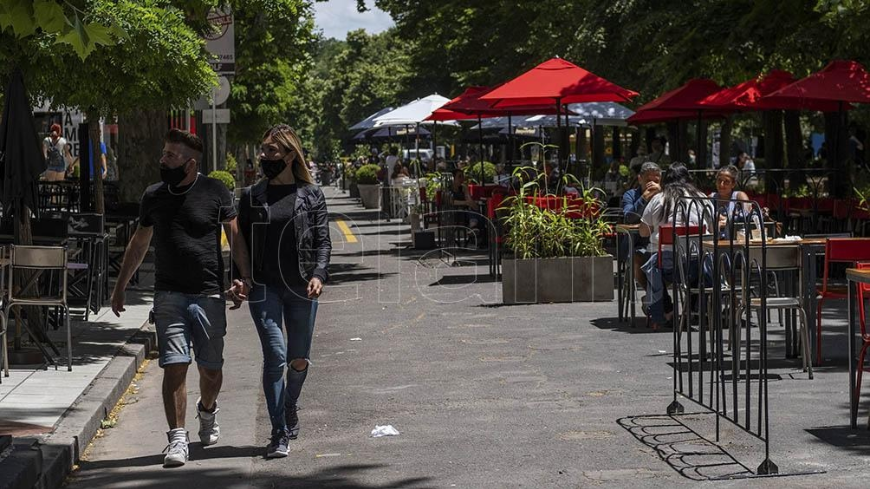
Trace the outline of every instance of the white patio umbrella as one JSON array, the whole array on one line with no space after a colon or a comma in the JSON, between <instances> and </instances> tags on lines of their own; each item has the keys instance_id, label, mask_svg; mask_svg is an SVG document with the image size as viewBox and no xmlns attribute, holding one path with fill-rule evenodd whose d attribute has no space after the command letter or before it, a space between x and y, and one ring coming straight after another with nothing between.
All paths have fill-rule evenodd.
<instances>
[{"instance_id":1,"label":"white patio umbrella","mask_svg":"<svg viewBox=\"0 0 870 489\"><path fill-rule=\"evenodd\" d=\"M374 127L405 125L414 125L424 123L430 123L433 121L424 121L434 111L449 102L450 100L435 93L424 98L416 100L398 108L374 118Z\"/></svg>"}]
</instances>

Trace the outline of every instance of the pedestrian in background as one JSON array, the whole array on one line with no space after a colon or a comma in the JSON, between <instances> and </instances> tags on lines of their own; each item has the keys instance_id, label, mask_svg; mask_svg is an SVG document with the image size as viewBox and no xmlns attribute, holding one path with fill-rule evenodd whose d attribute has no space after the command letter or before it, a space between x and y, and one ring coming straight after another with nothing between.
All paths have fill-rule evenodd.
<instances>
[{"instance_id":1,"label":"pedestrian in background","mask_svg":"<svg viewBox=\"0 0 870 489\"><path fill-rule=\"evenodd\" d=\"M43 154L46 160L47 166L45 174L45 180L50 181L61 181L65 179L67 167L71 165L73 158L67 140L61 136L62 130L60 125L56 123L51 125L49 136L44 139L43 144Z\"/></svg>"},{"instance_id":2,"label":"pedestrian in background","mask_svg":"<svg viewBox=\"0 0 870 489\"><path fill-rule=\"evenodd\" d=\"M328 277L331 246L325 197L310 174L299 138L290 126L281 123L267 131L263 138L259 157L265 178L242 191L239 207L239 217L245 242L251 251L253 277L249 308L259 336L264 358L262 383L272 427L271 438L265 454L269 458L287 457L289 450L289 441L297 438L299 431L298 400L309 370L309 360L319 296Z\"/></svg>"}]
</instances>

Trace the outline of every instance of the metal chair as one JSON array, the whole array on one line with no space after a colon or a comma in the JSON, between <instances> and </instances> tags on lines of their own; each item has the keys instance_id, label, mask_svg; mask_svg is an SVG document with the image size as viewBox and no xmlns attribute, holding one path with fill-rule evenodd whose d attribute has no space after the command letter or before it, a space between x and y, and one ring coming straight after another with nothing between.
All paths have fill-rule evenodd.
<instances>
[{"instance_id":1,"label":"metal chair","mask_svg":"<svg viewBox=\"0 0 870 489\"><path fill-rule=\"evenodd\" d=\"M810 350L808 320L800 296L795 297L789 296L767 297L764 303L761 296L766 291L760 291L759 297L750 297L751 287L747 283L743 290L743 300L737 318L741 318L746 308L755 309L760 316L763 303L769 309L792 310L797 312L801 325L800 334L803 370L808 372L809 380L813 378L812 364ZM762 260L762 248L750 248L747 265L750 269L750 273L754 273L760 277L762 273L790 271L799 271L802 266L802 258L799 246L774 246L766 248L766 255L764 260L765 270L761 270ZM736 341L740 343L740 328L736 327Z\"/></svg>"},{"instance_id":2,"label":"metal chair","mask_svg":"<svg viewBox=\"0 0 870 489\"><path fill-rule=\"evenodd\" d=\"M71 324L67 300L67 247L51 246L14 246L10 247L9 287L8 302L3 313L15 307L18 307L17 322L21 324L20 306L35 307L60 308L63 312L67 333L67 357L68 371L72 370ZM46 358L57 367L56 363L26 324L26 330ZM50 276L47 286L41 290L38 286L39 279L46 273ZM36 291L32 296L25 295L31 290Z\"/></svg>"}]
</instances>

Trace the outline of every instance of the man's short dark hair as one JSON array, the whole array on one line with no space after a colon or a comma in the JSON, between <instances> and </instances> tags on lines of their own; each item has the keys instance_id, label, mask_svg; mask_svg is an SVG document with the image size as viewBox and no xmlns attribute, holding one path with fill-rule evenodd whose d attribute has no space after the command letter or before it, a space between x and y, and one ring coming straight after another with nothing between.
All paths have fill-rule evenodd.
<instances>
[{"instance_id":1,"label":"man's short dark hair","mask_svg":"<svg viewBox=\"0 0 870 489\"><path fill-rule=\"evenodd\" d=\"M186 131L175 128L170 130L165 139L165 143L173 143L180 144L195 152L198 156L202 155L204 148L202 140L196 135Z\"/></svg>"}]
</instances>

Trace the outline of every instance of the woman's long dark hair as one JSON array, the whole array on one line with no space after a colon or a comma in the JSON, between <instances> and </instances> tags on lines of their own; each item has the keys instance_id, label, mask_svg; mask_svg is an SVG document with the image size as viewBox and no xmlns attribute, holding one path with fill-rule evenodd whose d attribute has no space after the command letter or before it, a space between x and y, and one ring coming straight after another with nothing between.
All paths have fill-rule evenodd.
<instances>
[{"instance_id":1,"label":"woman's long dark hair","mask_svg":"<svg viewBox=\"0 0 870 489\"><path fill-rule=\"evenodd\" d=\"M667 170L664 175L662 189L662 194L663 202L660 219L661 222L667 222L677 204L682 197L691 196L706 197L692 182L690 174L686 166L681 163L673 163Z\"/></svg>"}]
</instances>

